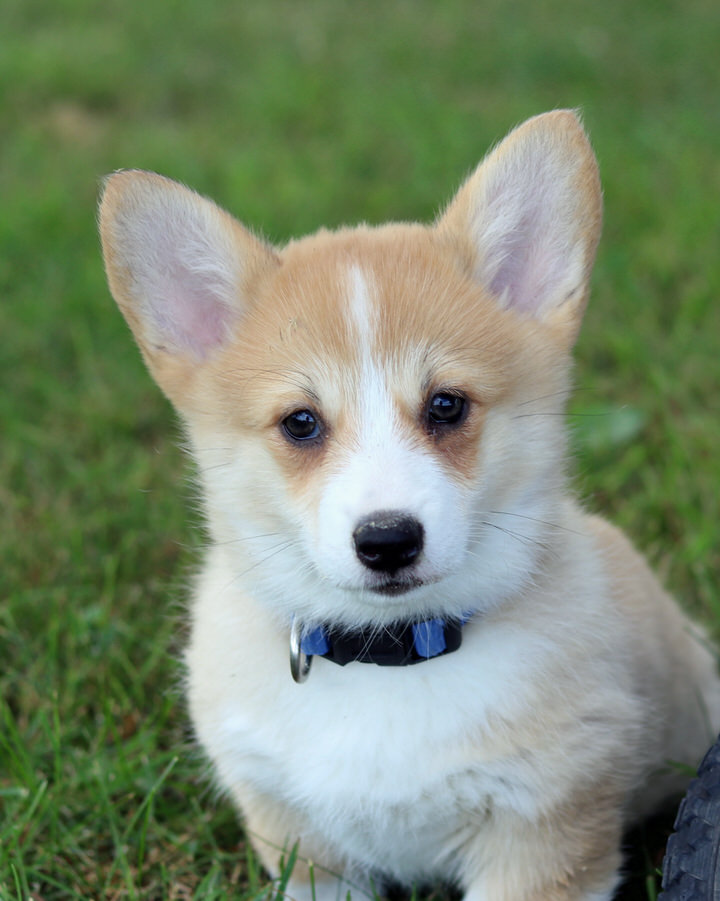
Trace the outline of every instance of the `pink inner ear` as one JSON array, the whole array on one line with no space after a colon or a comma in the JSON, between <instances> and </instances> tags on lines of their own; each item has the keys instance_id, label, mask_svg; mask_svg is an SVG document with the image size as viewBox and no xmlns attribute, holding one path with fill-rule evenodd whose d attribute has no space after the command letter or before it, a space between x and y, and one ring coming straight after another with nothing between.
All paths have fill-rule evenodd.
<instances>
[{"instance_id":1,"label":"pink inner ear","mask_svg":"<svg viewBox=\"0 0 720 901\"><path fill-rule=\"evenodd\" d=\"M536 314L553 293L562 279L568 250L563 233L563 225L555 200L546 183L549 179L543 168L535 166L531 173L523 172L526 182L519 177L516 182L501 181L487 194L485 213L487 225L484 236L480 238L480 245L485 251L485 265L491 291L508 307L522 313Z\"/></svg>"},{"instance_id":2,"label":"pink inner ear","mask_svg":"<svg viewBox=\"0 0 720 901\"><path fill-rule=\"evenodd\" d=\"M233 310L223 301L222 295L228 291L225 285L218 285L209 273L193 272L183 267L164 280L161 288L155 292L151 308L159 339L165 338L171 347L180 351L189 351L199 359L203 359L226 339L235 316Z\"/></svg>"},{"instance_id":3,"label":"pink inner ear","mask_svg":"<svg viewBox=\"0 0 720 901\"><path fill-rule=\"evenodd\" d=\"M535 314L558 287L563 273L563 251L552 245L551 238L546 234L531 235L521 225L517 232L513 234L504 250L504 258L491 283L491 290L499 297L504 298L507 306L521 313Z\"/></svg>"}]
</instances>

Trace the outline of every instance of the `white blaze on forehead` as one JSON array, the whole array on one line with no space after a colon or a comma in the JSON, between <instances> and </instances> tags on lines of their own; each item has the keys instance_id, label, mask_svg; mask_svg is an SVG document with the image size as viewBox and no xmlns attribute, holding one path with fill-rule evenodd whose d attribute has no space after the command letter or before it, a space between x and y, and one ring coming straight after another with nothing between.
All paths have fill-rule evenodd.
<instances>
[{"instance_id":1,"label":"white blaze on forehead","mask_svg":"<svg viewBox=\"0 0 720 901\"><path fill-rule=\"evenodd\" d=\"M357 381L354 387L354 400L357 412L356 422L360 432L360 444L367 445L368 440L386 440L395 418L385 372L376 353L379 312L373 296L373 283L358 265L353 265L349 272L349 293L348 300L349 324L354 335L357 352ZM379 433L383 433L385 437L381 439Z\"/></svg>"},{"instance_id":2,"label":"white blaze on forehead","mask_svg":"<svg viewBox=\"0 0 720 901\"><path fill-rule=\"evenodd\" d=\"M374 344L378 321L378 312L370 294L370 287L367 279L361 268L357 265L353 265L350 269L350 286L349 305L352 322L359 341L360 348L365 352L369 351Z\"/></svg>"}]
</instances>

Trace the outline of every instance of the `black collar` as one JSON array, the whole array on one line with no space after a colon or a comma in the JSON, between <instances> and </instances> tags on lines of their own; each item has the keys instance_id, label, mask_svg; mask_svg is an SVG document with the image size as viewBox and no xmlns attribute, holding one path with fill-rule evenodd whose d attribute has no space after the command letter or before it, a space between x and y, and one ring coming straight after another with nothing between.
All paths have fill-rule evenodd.
<instances>
[{"instance_id":1,"label":"black collar","mask_svg":"<svg viewBox=\"0 0 720 901\"><path fill-rule=\"evenodd\" d=\"M303 627L295 620L291 629L290 644L291 673L296 682L303 682L309 673L313 656L320 656L342 666L352 662L371 663L382 666L405 666L429 660L457 650L462 643L462 627L469 618L470 614L461 618L432 619L419 622L399 621L383 626L366 627L351 631L338 627L320 626L309 629Z\"/></svg>"}]
</instances>

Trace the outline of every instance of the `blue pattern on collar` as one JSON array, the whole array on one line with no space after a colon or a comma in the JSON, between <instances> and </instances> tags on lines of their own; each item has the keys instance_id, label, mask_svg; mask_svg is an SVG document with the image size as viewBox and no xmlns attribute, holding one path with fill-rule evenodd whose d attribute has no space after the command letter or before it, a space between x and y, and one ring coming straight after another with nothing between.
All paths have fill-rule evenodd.
<instances>
[{"instance_id":1,"label":"blue pattern on collar","mask_svg":"<svg viewBox=\"0 0 720 901\"><path fill-rule=\"evenodd\" d=\"M418 658L429 659L443 654L447 648L445 633L446 620L439 618L433 618L428 620L410 624L411 628L414 650ZM331 649L330 637L327 628L321 625L304 630L300 642L300 648L307 657L327 655ZM463 614L457 622L462 626L474 615L471 611Z\"/></svg>"},{"instance_id":2,"label":"blue pattern on collar","mask_svg":"<svg viewBox=\"0 0 720 901\"><path fill-rule=\"evenodd\" d=\"M412 630L415 649L419 656L426 658L431 658L440 654L446 649L446 644L444 632L444 621L440 619L433 619L412 625Z\"/></svg>"},{"instance_id":3,"label":"blue pattern on collar","mask_svg":"<svg viewBox=\"0 0 720 901\"><path fill-rule=\"evenodd\" d=\"M300 644L302 652L308 656L321 656L327 653L330 648L328 636L325 627L318 626L304 633L303 633Z\"/></svg>"}]
</instances>

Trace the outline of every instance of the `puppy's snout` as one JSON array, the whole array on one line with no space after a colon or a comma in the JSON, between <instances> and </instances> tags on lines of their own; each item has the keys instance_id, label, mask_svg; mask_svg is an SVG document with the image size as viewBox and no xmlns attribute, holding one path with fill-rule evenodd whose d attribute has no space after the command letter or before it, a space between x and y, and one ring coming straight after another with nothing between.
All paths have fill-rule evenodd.
<instances>
[{"instance_id":1,"label":"puppy's snout","mask_svg":"<svg viewBox=\"0 0 720 901\"><path fill-rule=\"evenodd\" d=\"M384 511L370 515L358 525L353 534L354 545L357 557L369 569L391 574L414 563L422 551L424 540L424 530L422 524L414 518L401 513Z\"/></svg>"}]
</instances>

